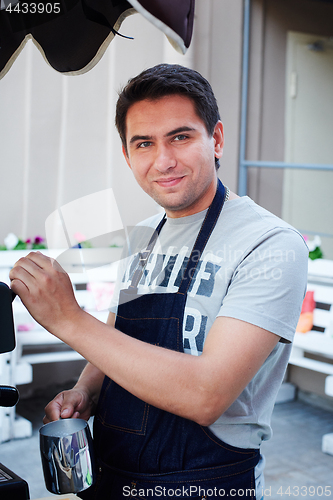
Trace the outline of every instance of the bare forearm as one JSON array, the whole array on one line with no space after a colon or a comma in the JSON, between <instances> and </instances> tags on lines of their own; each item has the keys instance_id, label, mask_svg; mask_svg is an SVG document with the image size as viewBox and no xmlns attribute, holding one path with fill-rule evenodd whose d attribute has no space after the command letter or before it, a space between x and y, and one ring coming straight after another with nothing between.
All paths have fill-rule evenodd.
<instances>
[{"instance_id":1,"label":"bare forearm","mask_svg":"<svg viewBox=\"0 0 333 500\"><path fill-rule=\"evenodd\" d=\"M97 404L97 403L101 389L105 375L100 369L88 362L81 374L78 381L75 385L75 387L86 391L90 398ZM106 323L110 326L114 326L115 322L115 315L110 312Z\"/></svg>"},{"instance_id":2,"label":"bare forearm","mask_svg":"<svg viewBox=\"0 0 333 500\"><path fill-rule=\"evenodd\" d=\"M80 353L96 367L124 388L139 398L159 408L195 421L203 425L208 425L216 420L234 401L253 377L277 342L278 337L266 331L245 323L222 317L211 330L204 347L203 353L199 357L166 349L146 343L126 335L112 327L101 323L83 311L78 323L71 322L67 329L62 329L62 339ZM232 328L233 334L230 338L229 333Z\"/></svg>"},{"instance_id":3,"label":"bare forearm","mask_svg":"<svg viewBox=\"0 0 333 500\"><path fill-rule=\"evenodd\" d=\"M139 398L157 407L192 420L205 424L219 417L221 405L221 391L216 392L213 382L214 372L212 364L206 354L196 357L184 353L180 353L142 342L104 324L84 312L79 322L73 323L67 328L61 330L62 339L81 354L96 367L124 388ZM212 408L219 399L219 411L215 414ZM225 403L228 407L231 402L228 398ZM83 378L79 383L85 383Z\"/></svg>"},{"instance_id":4,"label":"bare forearm","mask_svg":"<svg viewBox=\"0 0 333 500\"><path fill-rule=\"evenodd\" d=\"M196 420L196 408L206 408L205 397L210 386L201 382L206 378L205 373L210 370L209 364L204 370L202 356L198 358L150 345L128 336L113 328L110 320L106 326L81 309L75 299L72 286L68 277L57 263L37 252L30 254L16 263L10 274L13 290L17 293L34 318L44 327L85 357L98 371L87 368L79 382L81 389L75 393L82 395L76 398L75 404L80 404L83 395L93 403L101 386L102 374L105 374L130 392L148 403L183 416Z\"/></svg>"},{"instance_id":5,"label":"bare forearm","mask_svg":"<svg viewBox=\"0 0 333 500\"><path fill-rule=\"evenodd\" d=\"M274 334L248 323L230 318L217 318L207 335L202 355L197 357L145 343L124 334L112 327L114 316L110 317L106 326L81 309L75 299L72 286L68 277L57 263L37 252L30 254L16 263L10 274L13 290L17 293L32 315L39 323L82 355L91 363L84 372L78 383L79 390L73 390L74 402L70 402L70 412L75 411L90 417L90 406L95 404L105 374L134 395L155 406L193 420L204 425L208 425L227 409L249 383L278 341L278 337ZM56 409L48 418L55 419L63 407L63 400L65 396L61 394L55 403Z\"/></svg>"}]
</instances>

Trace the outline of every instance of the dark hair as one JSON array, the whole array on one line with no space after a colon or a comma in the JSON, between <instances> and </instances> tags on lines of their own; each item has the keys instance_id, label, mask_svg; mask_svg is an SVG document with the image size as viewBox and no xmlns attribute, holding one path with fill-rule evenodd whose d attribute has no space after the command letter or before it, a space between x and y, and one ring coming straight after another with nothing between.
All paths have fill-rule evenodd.
<instances>
[{"instance_id":1,"label":"dark hair","mask_svg":"<svg viewBox=\"0 0 333 500\"><path fill-rule=\"evenodd\" d=\"M198 116L205 124L208 133L211 137L215 127L220 118L217 102L210 84L201 74L194 70L178 65L164 64L160 64L142 72L137 76L129 80L127 84L120 93L117 103L115 123L126 152L126 118L129 108L135 103L146 99L151 100L156 100L169 95L179 94L187 97L193 101L196 112ZM219 161L216 157L216 166L219 167Z\"/></svg>"}]
</instances>

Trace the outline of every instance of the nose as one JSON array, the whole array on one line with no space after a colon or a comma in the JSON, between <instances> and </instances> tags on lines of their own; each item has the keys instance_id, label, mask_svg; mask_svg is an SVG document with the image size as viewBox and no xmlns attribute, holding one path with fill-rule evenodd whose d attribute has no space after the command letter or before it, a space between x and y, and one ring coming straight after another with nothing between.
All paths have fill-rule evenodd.
<instances>
[{"instance_id":1,"label":"nose","mask_svg":"<svg viewBox=\"0 0 333 500\"><path fill-rule=\"evenodd\" d=\"M172 147L164 144L159 146L156 150L156 154L154 164L155 168L162 173L167 171L172 168L173 168L177 165L177 161L173 152Z\"/></svg>"}]
</instances>

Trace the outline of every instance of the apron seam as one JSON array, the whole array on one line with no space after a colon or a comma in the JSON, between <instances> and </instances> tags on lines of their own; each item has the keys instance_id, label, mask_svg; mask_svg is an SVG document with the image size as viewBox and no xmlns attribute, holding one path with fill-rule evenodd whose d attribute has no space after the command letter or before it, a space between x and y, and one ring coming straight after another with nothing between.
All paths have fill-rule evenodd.
<instances>
[{"instance_id":1,"label":"apron seam","mask_svg":"<svg viewBox=\"0 0 333 500\"><path fill-rule=\"evenodd\" d=\"M240 451L236 448L232 446L228 447L227 443L220 442L224 444L221 444L206 432L205 428L202 426L200 426L200 427L207 437L213 441L214 443L223 448L229 451L245 455L251 455L251 457L255 456L256 452L260 450L258 449L249 449L249 451Z\"/></svg>"},{"instance_id":2,"label":"apron seam","mask_svg":"<svg viewBox=\"0 0 333 500\"><path fill-rule=\"evenodd\" d=\"M222 479L228 477L232 477L241 474L245 473L253 469L252 465L246 469L238 472L230 472L225 475L213 476L208 478L202 479L195 479L187 478L179 480L178 478L175 479L171 477L166 480L162 477L158 479L151 478L147 478L139 473L124 471L108 466L102 462L105 467L112 470L112 472L116 474L119 473L122 477L146 483L179 483L194 482L211 481L217 479ZM176 471L169 473L165 473L165 477L174 475L182 473L194 473L204 471L208 471L207 472L224 467L230 467L236 464L227 464L219 466L204 468L196 469L192 469L184 471ZM248 459L241 462L237 462L237 464L245 464Z\"/></svg>"},{"instance_id":3,"label":"apron seam","mask_svg":"<svg viewBox=\"0 0 333 500\"><path fill-rule=\"evenodd\" d=\"M109 424L104 420L106 419L97 416L97 417L105 427L119 430L120 431L124 431L128 433L145 436L146 432L147 424L149 414L149 410L150 406L148 403L145 403L144 412L143 419L142 417L142 422L144 422L143 426L139 429L137 430L111 424Z\"/></svg>"}]
</instances>

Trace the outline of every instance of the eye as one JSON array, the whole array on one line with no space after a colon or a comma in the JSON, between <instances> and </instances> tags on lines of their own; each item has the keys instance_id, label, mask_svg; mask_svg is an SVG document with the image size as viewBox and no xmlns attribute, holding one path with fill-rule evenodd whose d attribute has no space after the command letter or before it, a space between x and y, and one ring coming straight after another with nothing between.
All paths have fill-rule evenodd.
<instances>
[{"instance_id":1,"label":"eye","mask_svg":"<svg viewBox=\"0 0 333 500\"><path fill-rule=\"evenodd\" d=\"M151 146L152 143L149 141L146 141L138 143L137 148L146 148L150 146Z\"/></svg>"},{"instance_id":2,"label":"eye","mask_svg":"<svg viewBox=\"0 0 333 500\"><path fill-rule=\"evenodd\" d=\"M188 139L188 136L184 134L179 134L173 138L175 139L173 140L178 141L182 141Z\"/></svg>"}]
</instances>

